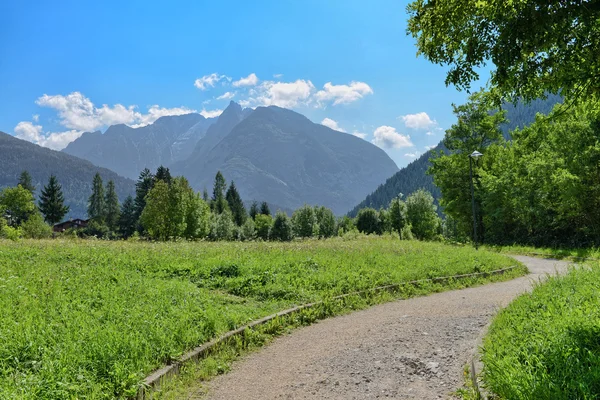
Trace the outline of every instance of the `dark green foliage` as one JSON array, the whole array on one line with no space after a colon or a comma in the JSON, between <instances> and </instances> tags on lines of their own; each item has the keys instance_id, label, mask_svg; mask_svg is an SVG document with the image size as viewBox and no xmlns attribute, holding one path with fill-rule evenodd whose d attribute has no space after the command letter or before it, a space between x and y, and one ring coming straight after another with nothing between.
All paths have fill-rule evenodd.
<instances>
[{"instance_id":1,"label":"dark green foliage","mask_svg":"<svg viewBox=\"0 0 600 400\"><path fill-rule=\"evenodd\" d=\"M119 231L124 238L128 238L135 232L137 224L136 211L135 207L135 203L132 196L128 196L122 204L120 212L118 225L119 227Z\"/></svg>"},{"instance_id":2,"label":"dark green foliage","mask_svg":"<svg viewBox=\"0 0 600 400\"><path fill-rule=\"evenodd\" d=\"M314 236L318 234L318 229L317 218L315 214L315 210L310 205L304 205L296 210L292 215L292 219L291 219L293 228L294 236L304 238L308 238Z\"/></svg>"},{"instance_id":3,"label":"dark green foliage","mask_svg":"<svg viewBox=\"0 0 600 400\"><path fill-rule=\"evenodd\" d=\"M391 216L388 210L383 208L381 208L378 213L379 223L379 229L381 234L386 233L391 233L393 229L392 227Z\"/></svg>"},{"instance_id":4,"label":"dark green foliage","mask_svg":"<svg viewBox=\"0 0 600 400\"><path fill-rule=\"evenodd\" d=\"M247 218L248 216L243 202L237 190L233 181L232 181L226 193L226 199L233 216L233 219L237 226L242 226Z\"/></svg>"},{"instance_id":5,"label":"dark green foliage","mask_svg":"<svg viewBox=\"0 0 600 400\"><path fill-rule=\"evenodd\" d=\"M410 16L407 30L417 41L418 53L433 63L449 67L445 83L455 85L460 89L469 89L471 83L479 80L478 69L492 61L491 84L498 97L533 100L549 92L556 94L560 92L571 97L592 97L600 94L600 62L597 56L600 52L600 8L597 2L588 0L541 0L519 1L491 0L480 2L469 0L415 0L406 8Z\"/></svg>"},{"instance_id":6,"label":"dark green foliage","mask_svg":"<svg viewBox=\"0 0 600 400\"><path fill-rule=\"evenodd\" d=\"M85 218L94 173L99 172L105 181L114 180L119 198L123 198L134 193L134 182L121 176L110 170L98 167L87 161L62 152L54 151L14 137L10 135L0 132L0 188L16 186L20 175L24 169L31 175L33 186L37 188L34 197L38 198L43 187L48 181L50 174L55 175L62 186L65 205L70 207L66 217L79 218Z\"/></svg>"},{"instance_id":7,"label":"dark green foliage","mask_svg":"<svg viewBox=\"0 0 600 400\"><path fill-rule=\"evenodd\" d=\"M319 237L326 238L332 237L337 234L336 227L336 221L335 217L333 213L330 209L323 206L315 207L314 210L318 227L318 231Z\"/></svg>"},{"instance_id":8,"label":"dark green foliage","mask_svg":"<svg viewBox=\"0 0 600 400\"><path fill-rule=\"evenodd\" d=\"M539 399L543 400L596 399L600 397L600 286L600 272L597 262L587 265L591 268L574 269L563 277L550 277L547 282L534 288L531 294L521 296L514 301L495 318L483 343L484 380L486 388L503 399Z\"/></svg>"},{"instance_id":9,"label":"dark green foliage","mask_svg":"<svg viewBox=\"0 0 600 400\"><path fill-rule=\"evenodd\" d=\"M47 185L42 189L39 202L39 208L44 217L45 221L52 225L60 223L69 210L69 207L64 205L64 198L61 185L59 184L57 178L51 174Z\"/></svg>"},{"instance_id":10,"label":"dark green foliage","mask_svg":"<svg viewBox=\"0 0 600 400\"><path fill-rule=\"evenodd\" d=\"M356 220L356 226L359 231L366 234L380 234L381 232L379 221L379 217L378 213L375 209L371 208L362 208L358 213Z\"/></svg>"},{"instance_id":11,"label":"dark green foliage","mask_svg":"<svg viewBox=\"0 0 600 400\"><path fill-rule=\"evenodd\" d=\"M206 188L206 186L203 191L202 197L204 201L208 203L210 200L208 192Z\"/></svg>"},{"instance_id":12,"label":"dark green foliage","mask_svg":"<svg viewBox=\"0 0 600 400\"><path fill-rule=\"evenodd\" d=\"M220 214L229 208L227 202L225 198L225 192L227 188L225 179L220 171L218 171L215 177L211 204L211 208L215 213Z\"/></svg>"},{"instance_id":13,"label":"dark green foliage","mask_svg":"<svg viewBox=\"0 0 600 400\"><path fill-rule=\"evenodd\" d=\"M257 215L259 214L258 203L255 201L253 201L250 208L249 213L250 217L254 220L256 216Z\"/></svg>"},{"instance_id":14,"label":"dark green foliage","mask_svg":"<svg viewBox=\"0 0 600 400\"><path fill-rule=\"evenodd\" d=\"M278 211L276 214L271 230L270 237L272 240L283 241L289 241L293 239L292 224L290 219L284 212Z\"/></svg>"},{"instance_id":15,"label":"dark green foliage","mask_svg":"<svg viewBox=\"0 0 600 400\"><path fill-rule=\"evenodd\" d=\"M402 229L408 224L407 207L405 202L401 200L401 196L399 196L391 201L389 208L389 213L391 228L398 233L402 232Z\"/></svg>"},{"instance_id":16,"label":"dark green foliage","mask_svg":"<svg viewBox=\"0 0 600 400\"><path fill-rule=\"evenodd\" d=\"M265 215L271 216L271 212L269 206L267 202L262 202L260 208L260 214Z\"/></svg>"},{"instance_id":17,"label":"dark green foliage","mask_svg":"<svg viewBox=\"0 0 600 400\"><path fill-rule=\"evenodd\" d=\"M162 165L161 165L157 168L157 172L154 176L155 181L161 180L170 185L171 184L172 176L171 176L169 168L167 168Z\"/></svg>"},{"instance_id":18,"label":"dark green foliage","mask_svg":"<svg viewBox=\"0 0 600 400\"><path fill-rule=\"evenodd\" d=\"M146 203L146 196L151 189L153 188L154 184L154 177L150 171L150 170L146 168L141 172L136 184L135 211L135 216L138 221L145 207Z\"/></svg>"},{"instance_id":19,"label":"dark green foliage","mask_svg":"<svg viewBox=\"0 0 600 400\"><path fill-rule=\"evenodd\" d=\"M35 190L35 186L33 185L32 178L28 171L24 170L20 175L18 183L22 187L27 190L34 194Z\"/></svg>"},{"instance_id":20,"label":"dark green foliage","mask_svg":"<svg viewBox=\"0 0 600 400\"><path fill-rule=\"evenodd\" d=\"M407 219L411 226L412 233L420 240L432 240L437 236L440 230L440 219L437 214L437 208L434 203L431 194L423 190L419 190L411 195L406 199L406 211Z\"/></svg>"},{"instance_id":21,"label":"dark green foliage","mask_svg":"<svg viewBox=\"0 0 600 400\"><path fill-rule=\"evenodd\" d=\"M355 229L356 227L354 223L353 219L347 216L342 216L344 217L339 218L337 222L338 232L339 235L342 235Z\"/></svg>"},{"instance_id":22,"label":"dark green foliage","mask_svg":"<svg viewBox=\"0 0 600 400\"><path fill-rule=\"evenodd\" d=\"M105 210L105 221L107 225L111 231L116 231L118 228L120 210L118 198L115 188L114 182L112 180L108 182L106 187Z\"/></svg>"},{"instance_id":23,"label":"dark green foliage","mask_svg":"<svg viewBox=\"0 0 600 400\"><path fill-rule=\"evenodd\" d=\"M92 188L92 193L89 198L88 203L88 218L96 220L103 223L105 221L106 213L106 204L105 199L103 182L101 176L97 172L93 179Z\"/></svg>"},{"instance_id":24,"label":"dark green foliage","mask_svg":"<svg viewBox=\"0 0 600 400\"><path fill-rule=\"evenodd\" d=\"M19 186L0 190L0 218L6 217L9 226L15 227L20 225L36 212L36 209L33 196L29 191Z\"/></svg>"}]
</instances>

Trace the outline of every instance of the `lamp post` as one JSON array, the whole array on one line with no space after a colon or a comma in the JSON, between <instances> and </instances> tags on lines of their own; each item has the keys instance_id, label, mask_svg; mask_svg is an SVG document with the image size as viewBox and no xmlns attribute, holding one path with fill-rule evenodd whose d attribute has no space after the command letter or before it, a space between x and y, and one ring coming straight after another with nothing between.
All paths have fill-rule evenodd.
<instances>
[{"instance_id":1,"label":"lamp post","mask_svg":"<svg viewBox=\"0 0 600 400\"><path fill-rule=\"evenodd\" d=\"M483 154L475 150L472 154L469 155L470 171L471 190L472 200L473 225L474 231L474 239L475 249L478 250L477 235L477 228L476 211L474 194L473 173L473 160L478 158L482 156Z\"/></svg>"}]
</instances>

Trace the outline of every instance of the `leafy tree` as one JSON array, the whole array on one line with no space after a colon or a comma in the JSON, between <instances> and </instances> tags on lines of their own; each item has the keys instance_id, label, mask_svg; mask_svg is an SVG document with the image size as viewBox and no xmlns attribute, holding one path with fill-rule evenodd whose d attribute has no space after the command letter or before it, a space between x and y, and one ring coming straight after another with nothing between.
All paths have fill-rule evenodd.
<instances>
[{"instance_id":1,"label":"leafy tree","mask_svg":"<svg viewBox=\"0 0 600 400\"><path fill-rule=\"evenodd\" d=\"M355 229L357 227L355 227L353 219L347 216L343 216L337 221L338 233L340 236Z\"/></svg>"},{"instance_id":2,"label":"leafy tree","mask_svg":"<svg viewBox=\"0 0 600 400\"><path fill-rule=\"evenodd\" d=\"M408 31L417 41L418 52L433 63L450 66L445 83L455 85L460 89L469 89L471 83L480 79L477 70L491 61L495 68L492 72L491 82L501 95L516 99L520 97L530 100L543 96L547 92L585 97L600 94L600 60L597 56L600 52L600 8L596 2L577 0L542 0L520 1L491 0L485 1L459 0L415 0L406 8L409 14Z\"/></svg>"},{"instance_id":3,"label":"leafy tree","mask_svg":"<svg viewBox=\"0 0 600 400\"><path fill-rule=\"evenodd\" d=\"M272 240L283 241L291 241L293 237L292 224L289 217L283 211L277 211L271 230L270 236Z\"/></svg>"},{"instance_id":4,"label":"leafy tree","mask_svg":"<svg viewBox=\"0 0 600 400\"><path fill-rule=\"evenodd\" d=\"M105 221L106 213L106 206L103 183L100 174L96 173L93 179L92 188L92 193L88 201L88 217L102 223Z\"/></svg>"},{"instance_id":5,"label":"leafy tree","mask_svg":"<svg viewBox=\"0 0 600 400\"><path fill-rule=\"evenodd\" d=\"M252 240L256 238L256 229L254 220L252 218L248 218L242 226L241 231L241 239L244 240Z\"/></svg>"},{"instance_id":6,"label":"leafy tree","mask_svg":"<svg viewBox=\"0 0 600 400\"><path fill-rule=\"evenodd\" d=\"M22 171L19 178L18 185L29 191L33 194L35 190L35 187L32 182L32 178L28 171L24 170L25 171Z\"/></svg>"},{"instance_id":7,"label":"leafy tree","mask_svg":"<svg viewBox=\"0 0 600 400\"><path fill-rule=\"evenodd\" d=\"M163 167L165 166L160 165L157 170L156 175L155 173L154 178L155 182L159 180L161 180L170 185L172 181L172 176L171 176L169 168Z\"/></svg>"},{"instance_id":8,"label":"leafy tree","mask_svg":"<svg viewBox=\"0 0 600 400\"><path fill-rule=\"evenodd\" d=\"M358 213L356 220L356 226L359 231L366 234L380 234L381 230L379 224L379 218L378 213L375 209L371 208L362 208Z\"/></svg>"},{"instance_id":9,"label":"leafy tree","mask_svg":"<svg viewBox=\"0 0 600 400\"><path fill-rule=\"evenodd\" d=\"M19 186L3 188L0 192L0 208L7 217L8 226L15 227L20 225L36 212L36 208L33 196L31 192L18 185Z\"/></svg>"},{"instance_id":10,"label":"leafy tree","mask_svg":"<svg viewBox=\"0 0 600 400\"><path fill-rule=\"evenodd\" d=\"M392 230L392 226L391 219L389 211L383 208L381 208L378 213L379 223L379 227L380 233L391 233L393 229Z\"/></svg>"},{"instance_id":11,"label":"leafy tree","mask_svg":"<svg viewBox=\"0 0 600 400\"><path fill-rule=\"evenodd\" d=\"M42 216L39 212L35 212L21 225L22 233L24 238L36 239L40 239L47 238L52 236L52 228L48 224L44 222L44 218Z\"/></svg>"},{"instance_id":12,"label":"leafy tree","mask_svg":"<svg viewBox=\"0 0 600 400\"><path fill-rule=\"evenodd\" d=\"M333 213L330 209L323 206L315 207L314 210L317 222L319 234L320 237L327 238L334 236L337 233L336 228L336 221L335 217Z\"/></svg>"},{"instance_id":13,"label":"leafy tree","mask_svg":"<svg viewBox=\"0 0 600 400\"><path fill-rule=\"evenodd\" d=\"M199 194L195 193L190 188L187 192L188 200L188 206L186 212L186 227L184 233L184 237L191 239L206 238L210 232L210 208L206 202L201 198Z\"/></svg>"},{"instance_id":14,"label":"leafy tree","mask_svg":"<svg viewBox=\"0 0 600 400\"><path fill-rule=\"evenodd\" d=\"M408 220L411 226L412 233L420 240L429 240L434 239L437 234L440 227L440 220L437 214L437 208L434 203L433 198L430 193L423 190L420 190L407 197L406 204Z\"/></svg>"},{"instance_id":15,"label":"leafy tree","mask_svg":"<svg viewBox=\"0 0 600 400\"><path fill-rule=\"evenodd\" d=\"M129 195L125 200L121 206L118 223L119 228L119 232L126 238L132 236L136 229L137 223L135 204L134 199Z\"/></svg>"},{"instance_id":16,"label":"leafy tree","mask_svg":"<svg viewBox=\"0 0 600 400\"><path fill-rule=\"evenodd\" d=\"M136 184L135 211L136 220L139 220L144 209L146 204L146 196L151 189L153 188L154 184L154 177L149 169L145 168L141 173Z\"/></svg>"},{"instance_id":17,"label":"leafy tree","mask_svg":"<svg viewBox=\"0 0 600 400\"><path fill-rule=\"evenodd\" d=\"M114 181L110 180L106 186L105 209L105 220L106 224L111 231L116 231L118 228L120 210L118 198L115 188Z\"/></svg>"},{"instance_id":18,"label":"leafy tree","mask_svg":"<svg viewBox=\"0 0 600 400\"><path fill-rule=\"evenodd\" d=\"M314 211L313 207L305 204L305 205L301 207L294 211L292 215L292 224L295 237L308 238L318 234L319 230L317 223L317 218Z\"/></svg>"},{"instance_id":19,"label":"leafy tree","mask_svg":"<svg viewBox=\"0 0 600 400\"><path fill-rule=\"evenodd\" d=\"M230 210L224 209L222 213L218 214L211 214L212 219L211 223L210 238L213 240L230 240L234 239L235 225L233 221L232 215Z\"/></svg>"},{"instance_id":20,"label":"leafy tree","mask_svg":"<svg viewBox=\"0 0 600 400\"><path fill-rule=\"evenodd\" d=\"M228 207L227 201L225 199L225 192L227 187L225 179L220 171L218 171L215 178L213 189L213 193L211 205L213 212L220 214L225 211Z\"/></svg>"},{"instance_id":21,"label":"leafy tree","mask_svg":"<svg viewBox=\"0 0 600 400\"><path fill-rule=\"evenodd\" d=\"M39 203L39 208L43 215L45 221L52 225L59 223L69 211L69 207L64 205L64 198L61 185L59 184L57 179L54 175L50 175L48 183L41 191Z\"/></svg>"},{"instance_id":22,"label":"leafy tree","mask_svg":"<svg viewBox=\"0 0 600 400\"><path fill-rule=\"evenodd\" d=\"M259 213L258 203L255 201L252 202L249 212L250 217L254 220L255 218Z\"/></svg>"},{"instance_id":23,"label":"leafy tree","mask_svg":"<svg viewBox=\"0 0 600 400\"><path fill-rule=\"evenodd\" d=\"M269 206L267 202L262 202L261 205L260 210L260 214L265 215L271 216L271 212Z\"/></svg>"},{"instance_id":24,"label":"leafy tree","mask_svg":"<svg viewBox=\"0 0 600 400\"><path fill-rule=\"evenodd\" d=\"M242 226L247 218L247 213L245 207L241 198L237 190L233 181L232 181L226 193L226 199L233 216L234 221L237 226Z\"/></svg>"},{"instance_id":25,"label":"leafy tree","mask_svg":"<svg viewBox=\"0 0 600 400\"><path fill-rule=\"evenodd\" d=\"M143 227L152 238L160 240L168 240L172 232L172 227L170 219L169 210L171 206L170 190L168 184L161 180L155 182L154 187L150 190L146 196L145 206L141 216L140 221Z\"/></svg>"},{"instance_id":26,"label":"leafy tree","mask_svg":"<svg viewBox=\"0 0 600 400\"><path fill-rule=\"evenodd\" d=\"M258 214L255 219L255 223L256 233L257 237L265 241L269 239L270 231L273 223L272 216L263 214Z\"/></svg>"},{"instance_id":27,"label":"leafy tree","mask_svg":"<svg viewBox=\"0 0 600 400\"><path fill-rule=\"evenodd\" d=\"M389 210L391 226L394 231L401 233L403 228L408 224L407 215L407 207L405 202L401 200L400 196L394 198L390 204Z\"/></svg>"}]
</instances>

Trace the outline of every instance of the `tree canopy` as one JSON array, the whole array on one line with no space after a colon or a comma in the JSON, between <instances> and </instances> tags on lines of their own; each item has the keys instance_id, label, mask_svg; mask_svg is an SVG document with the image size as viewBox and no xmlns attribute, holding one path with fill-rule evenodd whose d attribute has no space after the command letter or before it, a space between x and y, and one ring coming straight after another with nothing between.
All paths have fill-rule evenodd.
<instances>
[{"instance_id":1,"label":"tree canopy","mask_svg":"<svg viewBox=\"0 0 600 400\"><path fill-rule=\"evenodd\" d=\"M544 96L548 92L579 96L600 95L600 3L592 0L542 0L520 1L492 0L483 1L463 0L415 0L406 7L409 17L407 32L417 40L418 53L433 63L449 66L445 83L461 89L470 89L471 83L479 79L478 70L493 62L491 83L499 95L515 100L522 98L529 100Z\"/></svg>"},{"instance_id":2,"label":"tree canopy","mask_svg":"<svg viewBox=\"0 0 600 400\"><path fill-rule=\"evenodd\" d=\"M51 175L48 183L43 189L40 196L39 207L40 210L44 216L45 221L51 224L56 224L60 222L69 210L69 207L64 205L64 197L62 192L62 188L57 179L54 175Z\"/></svg>"}]
</instances>

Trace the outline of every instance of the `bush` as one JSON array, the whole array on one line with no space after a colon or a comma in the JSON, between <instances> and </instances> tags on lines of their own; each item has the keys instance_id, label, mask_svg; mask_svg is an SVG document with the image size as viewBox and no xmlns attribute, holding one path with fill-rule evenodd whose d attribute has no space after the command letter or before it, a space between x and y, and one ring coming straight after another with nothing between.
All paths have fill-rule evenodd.
<instances>
[{"instance_id":1,"label":"bush","mask_svg":"<svg viewBox=\"0 0 600 400\"><path fill-rule=\"evenodd\" d=\"M440 219L436 213L437 208L434 203L434 200L430 193L421 189L408 196L406 203L408 220L412 227L412 232L419 240L431 240L437 237L440 226Z\"/></svg>"},{"instance_id":2,"label":"bush","mask_svg":"<svg viewBox=\"0 0 600 400\"><path fill-rule=\"evenodd\" d=\"M255 218L255 223L256 233L257 237L263 240L268 240L272 224L273 223L271 215L258 214Z\"/></svg>"},{"instance_id":3,"label":"bush","mask_svg":"<svg viewBox=\"0 0 600 400\"><path fill-rule=\"evenodd\" d=\"M101 239L108 239L110 235L110 231L107 225L102 222L91 219L88 223L87 226L79 231L81 236L88 237L95 237Z\"/></svg>"},{"instance_id":4,"label":"bush","mask_svg":"<svg viewBox=\"0 0 600 400\"><path fill-rule=\"evenodd\" d=\"M240 239L243 240L254 240L256 237L256 232L255 223L253 219L251 218L247 218L241 228L241 235Z\"/></svg>"},{"instance_id":5,"label":"bush","mask_svg":"<svg viewBox=\"0 0 600 400\"><path fill-rule=\"evenodd\" d=\"M21 225L23 236L24 238L39 239L47 238L52 236L52 229L49 225L45 223L43 217L38 213L34 213Z\"/></svg>"},{"instance_id":6,"label":"bush","mask_svg":"<svg viewBox=\"0 0 600 400\"><path fill-rule=\"evenodd\" d=\"M356 226L359 232L367 234L380 234L379 219L378 213L375 209L371 208L362 208L358 213L356 222Z\"/></svg>"},{"instance_id":7,"label":"bush","mask_svg":"<svg viewBox=\"0 0 600 400\"><path fill-rule=\"evenodd\" d=\"M298 237L306 238L314 236L318 234L318 230L317 219L314 209L310 206L305 204L305 205L299 208L295 211L292 216L292 223L294 235Z\"/></svg>"},{"instance_id":8,"label":"bush","mask_svg":"<svg viewBox=\"0 0 600 400\"><path fill-rule=\"evenodd\" d=\"M220 214L212 214L210 237L213 240L230 240L234 239L234 224L231 212L227 209Z\"/></svg>"},{"instance_id":9,"label":"bush","mask_svg":"<svg viewBox=\"0 0 600 400\"><path fill-rule=\"evenodd\" d=\"M20 227L12 227L8 225L4 225L1 230L0 233L0 237L3 238L15 241L22 237L22 231Z\"/></svg>"},{"instance_id":10,"label":"bush","mask_svg":"<svg viewBox=\"0 0 600 400\"><path fill-rule=\"evenodd\" d=\"M353 230L356 229L353 219L347 216L344 216L338 220L337 224L337 228L338 236L343 236L345 233Z\"/></svg>"},{"instance_id":11,"label":"bush","mask_svg":"<svg viewBox=\"0 0 600 400\"><path fill-rule=\"evenodd\" d=\"M292 229L292 225L290 220L286 214L280 211L278 211L276 215L270 235L272 240L285 241L291 241L293 237Z\"/></svg>"}]
</instances>

